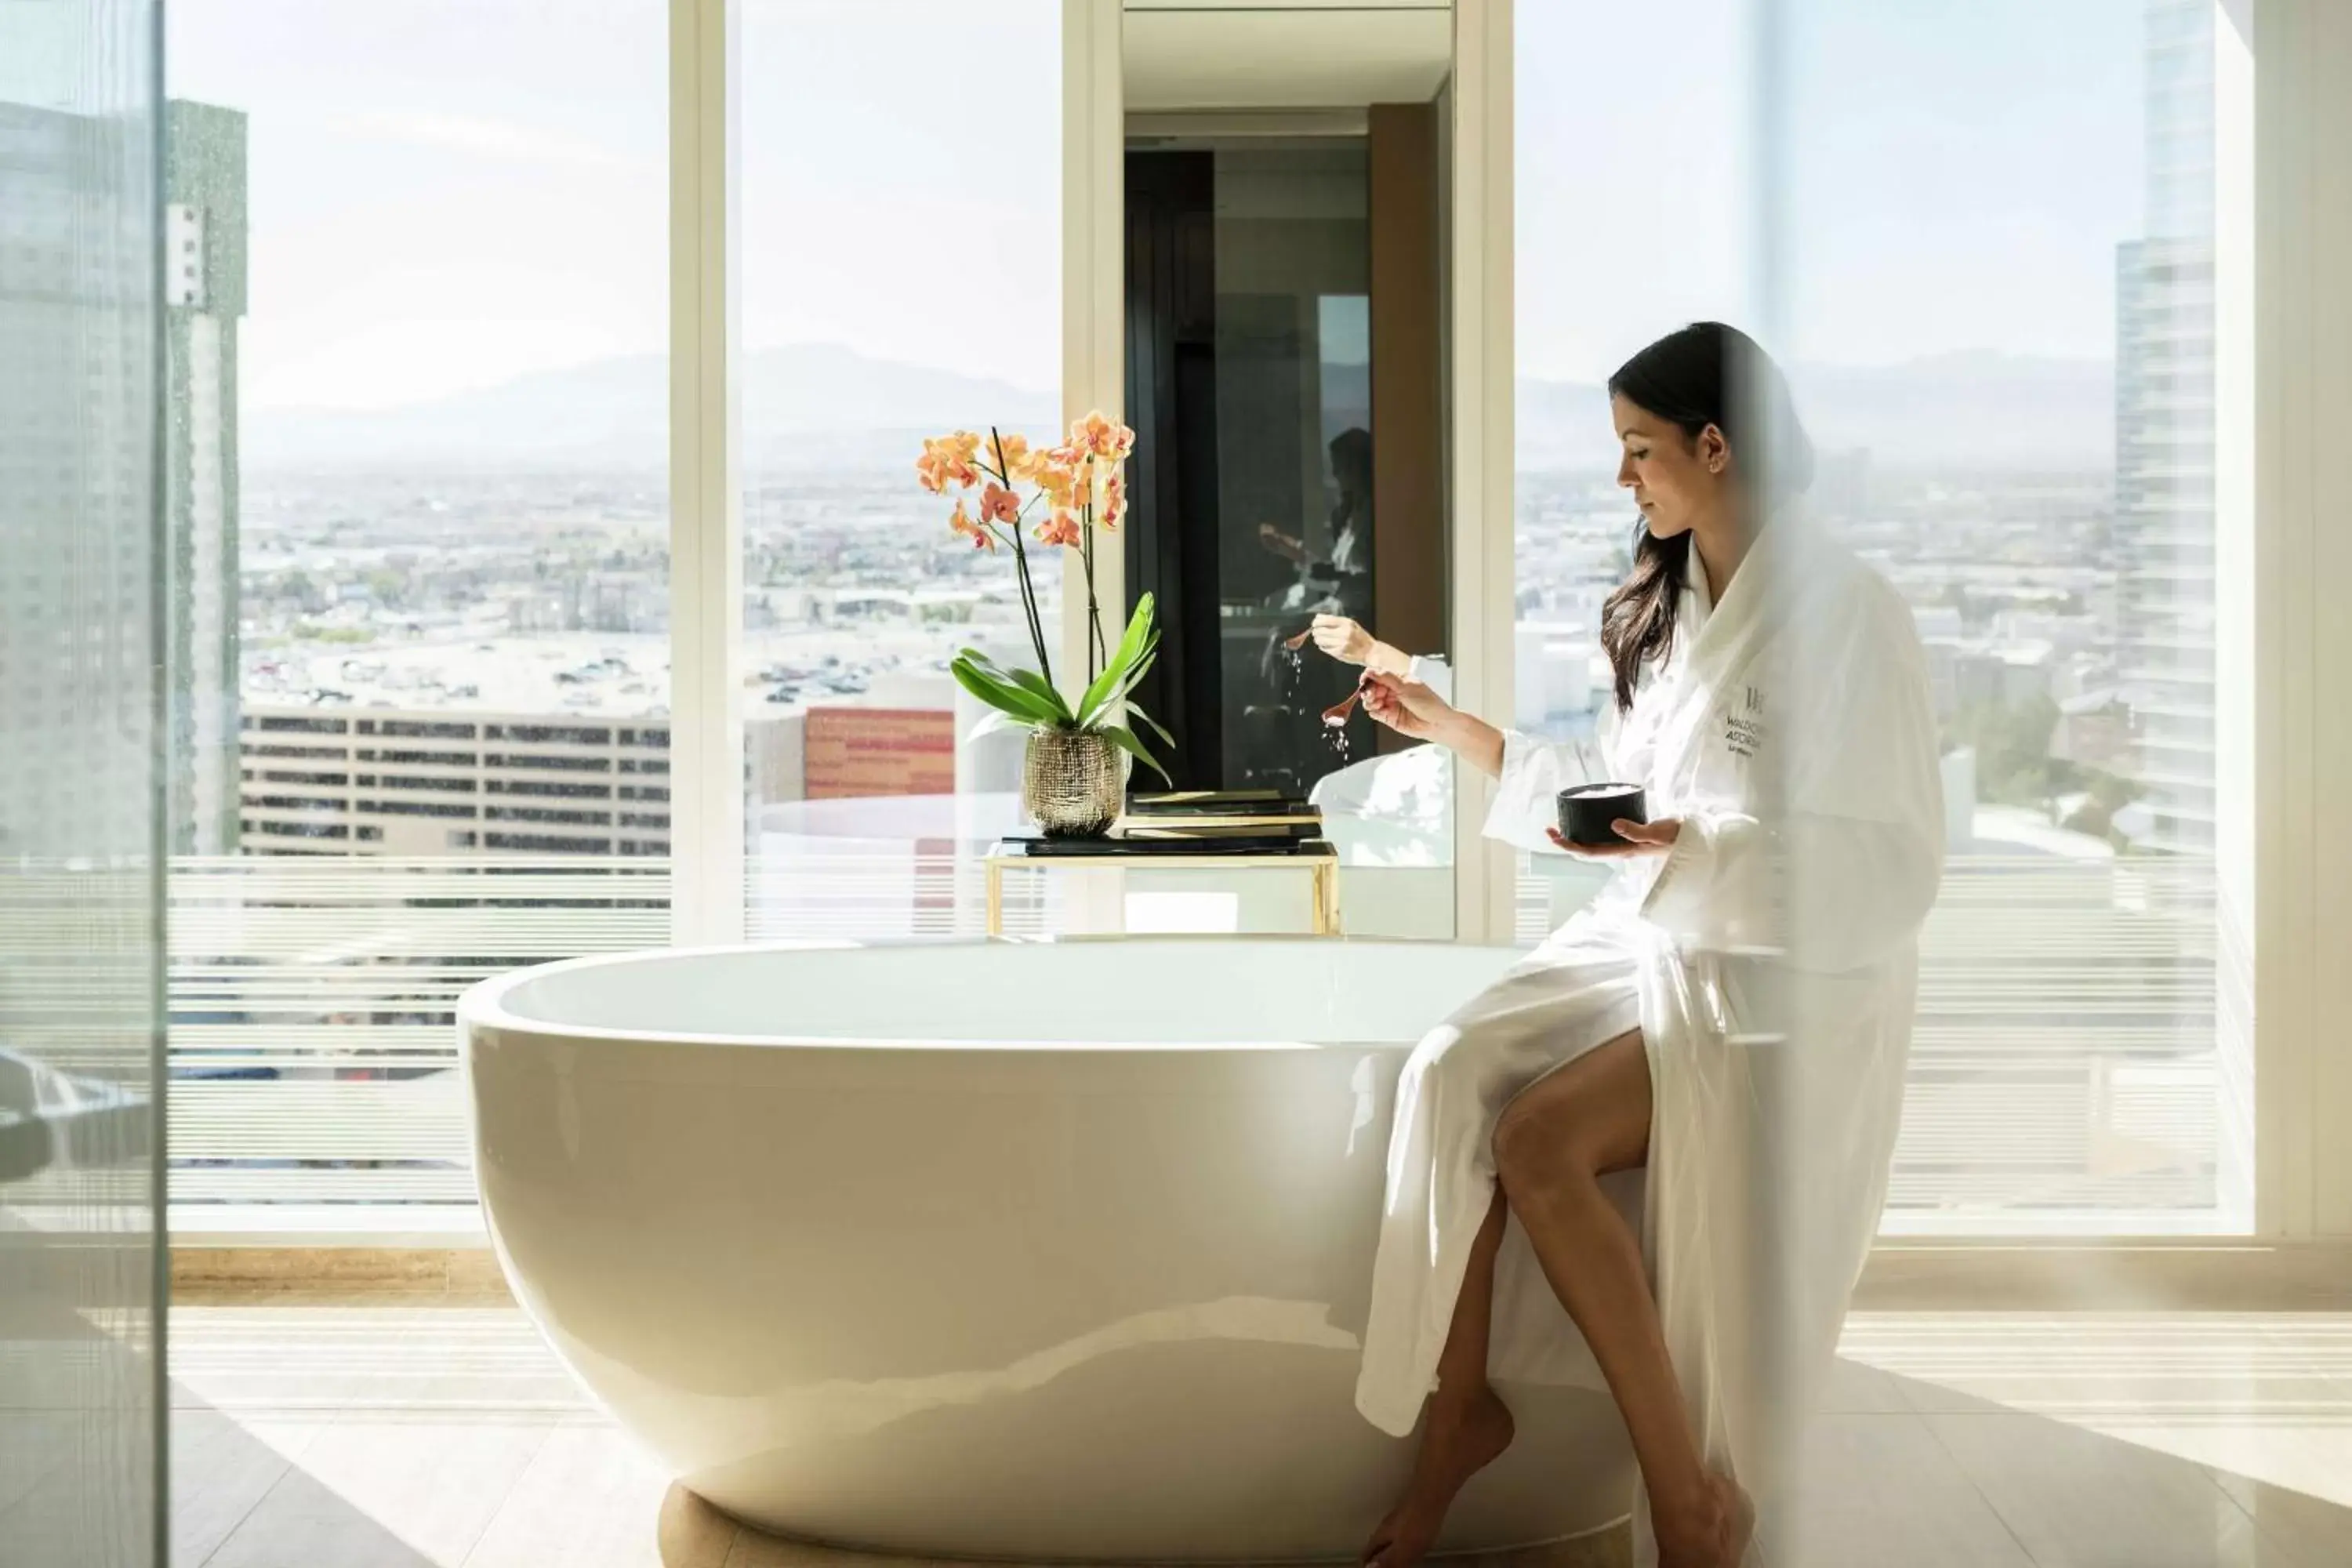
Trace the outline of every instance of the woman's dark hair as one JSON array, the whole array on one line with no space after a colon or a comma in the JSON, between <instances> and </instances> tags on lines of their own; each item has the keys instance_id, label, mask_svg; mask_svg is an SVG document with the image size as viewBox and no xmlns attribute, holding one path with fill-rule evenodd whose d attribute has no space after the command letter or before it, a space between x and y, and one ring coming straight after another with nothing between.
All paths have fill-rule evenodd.
<instances>
[{"instance_id":1,"label":"woman's dark hair","mask_svg":"<svg viewBox=\"0 0 2352 1568\"><path fill-rule=\"evenodd\" d=\"M1335 479L1341 489L1352 492L1369 491L1372 479L1372 449L1370 431L1360 427L1349 427L1341 431L1329 441L1328 449Z\"/></svg>"},{"instance_id":2,"label":"woman's dark hair","mask_svg":"<svg viewBox=\"0 0 2352 1568\"><path fill-rule=\"evenodd\" d=\"M1793 412L1781 374L1767 354L1742 331L1719 322L1701 321L1675 331L1637 353L1610 377L1607 390L1696 438L1711 424L1738 456L1749 490L1768 506L1806 489L1813 474L1813 451ZM1601 640L1612 664L1615 700L1621 712L1630 708L1643 664L1664 660L1672 650L1679 598L1687 583L1692 536L1688 531L1663 541L1637 523L1633 569L1604 603Z\"/></svg>"}]
</instances>

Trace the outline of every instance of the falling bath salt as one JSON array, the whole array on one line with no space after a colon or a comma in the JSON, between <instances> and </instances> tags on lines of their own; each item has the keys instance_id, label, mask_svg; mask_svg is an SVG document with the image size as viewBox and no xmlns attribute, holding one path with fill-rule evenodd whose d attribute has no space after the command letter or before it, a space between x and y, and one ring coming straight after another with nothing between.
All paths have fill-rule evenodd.
<instances>
[{"instance_id":1,"label":"falling bath salt","mask_svg":"<svg viewBox=\"0 0 2352 1568\"><path fill-rule=\"evenodd\" d=\"M1365 684L1361 679L1344 700L1323 710L1321 718L1325 734L1336 755L1344 763L1349 758L1352 750L1346 728L1364 693Z\"/></svg>"}]
</instances>

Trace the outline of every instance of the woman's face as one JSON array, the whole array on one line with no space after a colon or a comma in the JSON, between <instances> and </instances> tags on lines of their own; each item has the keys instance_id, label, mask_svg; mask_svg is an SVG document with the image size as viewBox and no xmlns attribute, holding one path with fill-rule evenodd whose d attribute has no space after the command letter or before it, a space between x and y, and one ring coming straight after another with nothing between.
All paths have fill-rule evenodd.
<instances>
[{"instance_id":1,"label":"woman's face","mask_svg":"<svg viewBox=\"0 0 2352 1568\"><path fill-rule=\"evenodd\" d=\"M1682 534L1722 507L1728 486L1729 450L1720 429L1710 424L1695 438L1672 421L1659 417L1619 395L1612 398L1612 419L1623 450L1616 482L1632 491L1652 536L1664 539Z\"/></svg>"}]
</instances>

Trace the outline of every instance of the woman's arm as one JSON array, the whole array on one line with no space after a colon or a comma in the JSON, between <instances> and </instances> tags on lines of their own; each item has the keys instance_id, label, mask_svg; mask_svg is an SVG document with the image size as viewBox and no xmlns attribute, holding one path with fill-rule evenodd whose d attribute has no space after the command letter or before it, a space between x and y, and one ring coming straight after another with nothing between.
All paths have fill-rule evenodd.
<instances>
[{"instance_id":1,"label":"woman's arm","mask_svg":"<svg viewBox=\"0 0 2352 1568\"><path fill-rule=\"evenodd\" d=\"M1350 617L1323 614L1316 616L1307 632L1320 651L1338 661L1410 680L1418 679L1413 658L1392 646L1374 638L1366 628Z\"/></svg>"},{"instance_id":2,"label":"woman's arm","mask_svg":"<svg viewBox=\"0 0 2352 1568\"><path fill-rule=\"evenodd\" d=\"M1560 790L1606 776L1601 748L1596 742L1549 742L1517 732L1508 732L1451 706L1423 684L1370 672L1365 676L1364 706L1376 720L1412 738L1445 745L1472 766L1499 781L1484 828L1485 835L1532 851L1551 848L1549 830L1557 819L1556 797Z\"/></svg>"},{"instance_id":3,"label":"woman's arm","mask_svg":"<svg viewBox=\"0 0 2352 1568\"><path fill-rule=\"evenodd\" d=\"M1483 773L1499 778L1504 772L1507 752L1507 739L1503 731L1472 715L1449 708L1452 721L1442 742Z\"/></svg>"},{"instance_id":4,"label":"woman's arm","mask_svg":"<svg viewBox=\"0 0 2352 1568\"><path fill-rule=\"evenodd\" d=\"M1362 680L1363 706L1374 720L1409 738L1442 744L1486 774L1500 777L1504 765L1506 747L1504 734L1490 724L1452 706L1427 685L1368 665Z\"/></svg>"}]
</instances>

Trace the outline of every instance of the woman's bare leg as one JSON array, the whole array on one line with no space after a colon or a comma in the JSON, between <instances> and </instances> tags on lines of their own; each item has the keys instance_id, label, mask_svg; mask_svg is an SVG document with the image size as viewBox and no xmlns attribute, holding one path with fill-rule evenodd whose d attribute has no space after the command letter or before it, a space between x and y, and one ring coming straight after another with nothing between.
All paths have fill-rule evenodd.
<instances>
[{"instance_id":1,"label":"woman's bare leg","mask_svg":"<svg viewBox=\"0 0 2352 1568\"><path fill-rule=\"evenodd\" d=\"M1438 1387L1429 1399L1414 1468L1404 1496L1375 1531L1363 1552L1363 1562L1374 1568L1410 1568L1428 1552L1453 1500L1468 1479L1505 1450L1514 1436L1511 1415L1486 1379L1496 1266L1507 1216L1504 1195L1499 1187L1474 1240L1437 1372Z\"/></svg>"},{"instance_id":2,"label":"woman's bare leg","mask_svg":"<svg viewBox=\"0 0 2352 1568\"><path fill-rule=\"evenodd\" d=\"M1535 1084L1507 1107L1495 1132L1495 1151L1500 1184L1553 1289L1590 1346L1627 1425L1658 1534L1663 1568L1734 1568L1753 1524L1737 1486L1707 1470L1690 1428L1635 1232L1599 1184L1601 1175L1644 1164L1652 1112L1652 1084L1641 1036L1630 1032L1580 1057Z\"/></svg>"}]
</instances>

